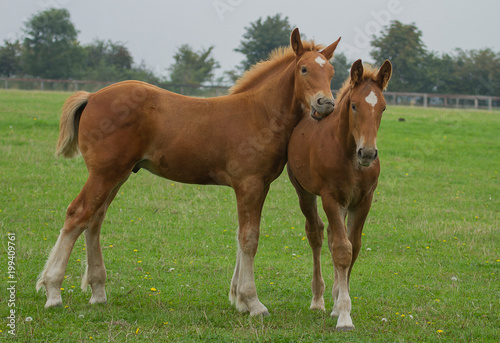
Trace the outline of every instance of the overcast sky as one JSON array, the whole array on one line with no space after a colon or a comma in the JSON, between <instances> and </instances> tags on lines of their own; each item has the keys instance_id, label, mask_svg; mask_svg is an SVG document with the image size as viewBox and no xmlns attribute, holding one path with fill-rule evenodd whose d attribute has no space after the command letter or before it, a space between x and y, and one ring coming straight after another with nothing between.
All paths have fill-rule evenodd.
<instances>
[{"instance_id":1,"label":"overcast sky","mask_svg":"<svg viewBox=\"0 0 500 343\"><path fill-rule=\"evenodd\" d=\"M274 16L277 12L289 18L289 22L309 38L313 38L320 43L329 44L342 35L342 39L337 51L345 53L350 61L360 58L370 62L370 41L372 34L378 34L389 21L398 20L405 24L415 23L423 34L423 41L431 52L452 52L455 48L470 49L490 48L500 52L500 0L477 0L473 1L453 0L347 0L340 1L298 0L151 0L134 1L127 0L0 0L0 42L20 38L25 22L35 13L52 7L67 8L71 15L71 20L79 31L79 42L86 44L98 39L124 43L130 51L136 63L144 62L148 68L158 74L165 75L167 69L173 62L173 56L179 46L186 43L196 50L214 45L213 56L221 65L221 71L234 69L243 59L243 55L232 50L239 46L246 27L260 17Z\"/></svg>"}]
</instances>

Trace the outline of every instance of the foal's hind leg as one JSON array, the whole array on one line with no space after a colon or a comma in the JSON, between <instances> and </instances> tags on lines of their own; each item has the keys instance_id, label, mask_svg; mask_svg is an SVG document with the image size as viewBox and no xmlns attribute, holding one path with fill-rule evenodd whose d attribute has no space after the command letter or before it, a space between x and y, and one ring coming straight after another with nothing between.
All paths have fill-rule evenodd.
<instances>
[{"instance_id":1,"label":"foal's hind leg","mask_svg":"<svg viewBox=\"0 0 500 343\"><path fill-rule=\"evenodd\" d=\"M100 236L101 226L107 210L117 193L120 187L125 182L123 181L113 190L106 201L101 207L94 217L92 222L85 232L87 259L87 266L82 282L81 287L83 291L87 290L88 285L91 285L92 295L89 304L106 303L107 300L105 290L106 272L100 242Z\"/></svg>"},{"instance_id":2,"label":"foal's hind leg","mask_svg":"<svg viewBox=\"0 0 500 343\"><path fill-rule=\"evenodd\" d=\"M108 197L116 184L112 185L102 179L94 177L91 173L85 185L80 193L70 205L67 210L66 219L57 241L50 254L44 270L42 272L36 286L37 290L44 286L46 290L47 301L45 307L62 306L61 287L70 254L77 239L83 231L87 229L94 220L94 217Z\"/></svg>"},{"instance_id":3,"label":"foal's hind leg","mask_svg":"<svg viewBox=\"0 0 500 343\"><path fill-rule=\"evenodd\" d=\"M293 175L292 171L288 168L289 177L296 190L299 200L300 208L306 219L305 227L307 238L312 250L313 258L313 276L311 284L311 288L313 295L310 307L309 309L325 311L325 304L324 299L325 285L321 270L321 251L324 238L324 225L318 214L317 203L317 196L306 191L297 181Z\"/></svg>"},{"instance_id":4,"label":"foal's hind leg","mask_svg":"<svg viewBox=\"0 0 500 343\"><path fill-rule=\"evenodd\" d=\"M237 232L237 254L235 266L231 282L229 297L231 304L235 304L237 308L241 312L248 312L249 310L243 302L237 302L237 293L239 277L240 270L241 256L241 250L238 237L239 232ZM239 231L239 227L237 230Z\"/></svg>"}]
</instances>

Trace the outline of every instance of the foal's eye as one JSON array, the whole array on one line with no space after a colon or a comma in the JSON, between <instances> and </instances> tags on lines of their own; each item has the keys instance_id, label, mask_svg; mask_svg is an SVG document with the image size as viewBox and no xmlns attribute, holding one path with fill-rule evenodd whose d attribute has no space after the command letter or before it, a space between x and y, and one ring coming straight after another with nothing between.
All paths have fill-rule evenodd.
<instances>
[{"instance_id":1,"label":"foal's eye","mask_svg":"<svg viewBox=\"0 0 500 343\"><path fill-rule=\"evenodd\" d=\"M307 67L306 66L302 66L301 69L302 74L308 73L307 72Z\"/></svg>"},{"instance_id":2,"label":"foal's eye","mask_svg":"<svg viewBox=\"0 0 500 343\"><path fill-rule=\"evenodd\" d=\"M351 104L351 107L353 111L357 111L355 110L357 109L355 104Z\"/></svg>"},{"instance_id":3,"label":"foal's eye","mask_svg":"<svg viewBox=\"0 0 500 343\"><path fill-rule=\"evenodd\" d=\"M383 109L384 112L386 109L386 105Z\"/></svg>"}]
</instances>

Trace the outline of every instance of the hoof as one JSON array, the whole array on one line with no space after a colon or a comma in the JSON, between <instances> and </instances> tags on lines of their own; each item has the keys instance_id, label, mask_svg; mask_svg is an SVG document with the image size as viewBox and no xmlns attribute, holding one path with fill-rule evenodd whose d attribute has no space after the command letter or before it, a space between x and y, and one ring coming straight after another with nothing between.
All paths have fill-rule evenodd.
<instances>
[{"instance_id":1,"label":"hoof","mask_svg":"<svg viewBox=\"0 0 500 343\"><path fill-rule=\"evenodd\" d=\"M322 312L326 311L323 297L322 297L318 299L313 299L309 308L311 310L324 311Z\"/></svg>"},{"instance_id":2,"label":"hoof","mask_svg":"<svg viewBox=\"0 0 500 343\"><path fill-rule=\"evenodd\" d=\"M236 308L239 312L244 313L249 312L251 316L260 316L258 315L266 316L270 315L267 309L257 298L249 300L251 301L244 302L240 296L234 296L230 291L229 297L231 302Z\"/></svg>"},{"instance_id":3,"label":"hoof","mask_svg":"<svg viewBox=\"0 0 500 343\"><path fill-rule=\"evenodd\" d=\"M249 312L249 310L246 304L242 301L238 299L236 299L236 301L232 304L234 304L236 308L240 313L244 313Z\"/></svg>"},{"instance_id":4,"label":"hoof","mask_svg":"<svg viewBox=\"0 0 500 343\"><path fill-rule=\"evenodd\" d=\"M252 309L250 312L250 316L269 316L270 314L267 308L262 303L258 302L257 303L253 303Z\"/></svg>"},{"instance_id":5,"label":"hoof","mask_svg":"<svg viewBox=\"0 0 500 343\"><path fill-rule=\"evenodd\" d=\"M90 306L91 305L102 304L107 304L107 299L105 295L102 299L102 297L94 297L93 295L89 301Z\"/></svg>"},{"instance_id":6,"label":"hoof","mask_svg":"<svg viewBox=\"0 0 500 343\"><path fill-rule=\"evenodd\" d=\"M60 307L62 307L62 298L60 292L56 291L50 292L51 291L47 291L47 300L45 306L45 308Z\"/></svg>"},{"instance_id":7,"label":"hoof","mask_svg":"<svg viewBox=\"0 0 500 343\"><path fill-rule=\"evenodd\" d=\"M255 316L264 316L262 317L270 316L270 314L268 310L266 309L265 311L261 312L250 313L250 316L254 317Z\"/></svg>"},{"instance_id":8,"label":"hoof","mask_svg":"<svg viewBox=\"0 0 500 343\"><path fill-rule=\"evenodd\" d=\"M356 328L353 326L345 326L341 327L337 327L336 330L339 331L346 332L354 330Z\"/></svg>"},{"instance_id":9,"label":"hoof","mask_svg":"<svg viewBox=\"0 0 500 343\"><path fill-rule=\"evenodd\" d=\"M89 301L89 305L93 306L96 305L105 305L107 304L107 300L103 300L105 301Z\"/></svg>"},{"instance_id":10,"label":"hoof","mask_svg":"<svg viewBox=\"0 0 500 343\"><path fill-rule=\"evenodd\" d=\"M55 308L62 307L62 300L60 301L54 301L48 300L45 305L45 308Z\"/></svg>"}]
</instances>

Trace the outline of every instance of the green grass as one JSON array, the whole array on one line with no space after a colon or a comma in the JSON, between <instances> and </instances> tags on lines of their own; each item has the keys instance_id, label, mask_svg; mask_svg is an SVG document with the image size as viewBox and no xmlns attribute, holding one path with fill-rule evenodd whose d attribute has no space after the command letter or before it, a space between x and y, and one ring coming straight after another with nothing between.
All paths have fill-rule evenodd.
<instances>
[{"instance_id":1,"label":"green grass","mask_svg":"<svg viewBox=\"0 0 500 343\"><path fill-rule=\"evenodd\" d=\"M357 330L346 333L335 331L336 321L328 316L332 306L333 267L327 247L323 251L323 270L327 286L326 313L309 311L312 260L294 190L285 174L274 182L264 208L259 249L256 259L256 282L260 299L272 313L268 318L253 318L237 312L229 303L227 296L236 254L235 232L237 227L236 205L232 190L224 187L188 185L170 182L141 171L125 184L108 212L101 238L107 271L107 305L88 306L90 294L81 292L79 287L85 260L84 239L78 240L70 258L63 287L63 308L44 309L45 294L35 292L35 283L63 223L66 208L86 181L86 170L81 158L67 160L54 158L60 109L68 93L0 91L0 227L1 233L0 342L9 341L8 312L8 233L15 233L16 253L16 340L24 342L159 342L227 341L232 342L500 342L500 265L499 194L500 112L389 107L384 116L378 140L382 171L371 212L365 226L362 251L351 276L352 317Z\"/></svg>"}]
</instances>

